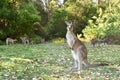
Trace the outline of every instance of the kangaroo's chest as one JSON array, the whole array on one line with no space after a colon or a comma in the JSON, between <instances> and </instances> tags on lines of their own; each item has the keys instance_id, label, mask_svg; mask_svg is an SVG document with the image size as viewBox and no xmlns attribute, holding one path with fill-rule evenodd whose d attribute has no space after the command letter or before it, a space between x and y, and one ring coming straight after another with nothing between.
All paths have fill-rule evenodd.
<instances>
[{"instance_id":1,"label":"kangaroo's chest","mask_svg":"<svg viewBox=\"0 0 120 80\"><path fill-rule=\"evenodd\" d=\"M67 42L70 47L72 47L73 43L75 39L75 38L74 34L70 33L67 33L66 36Z\"/></svg>"}]
</instances>

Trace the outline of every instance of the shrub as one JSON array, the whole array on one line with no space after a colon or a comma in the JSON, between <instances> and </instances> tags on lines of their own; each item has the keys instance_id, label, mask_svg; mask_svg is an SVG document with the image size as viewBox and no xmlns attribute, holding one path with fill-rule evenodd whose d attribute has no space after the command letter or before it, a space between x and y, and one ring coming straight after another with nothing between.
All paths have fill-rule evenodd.
<instances>
[{"instance_id":1,"label":"shrub","mask_svg":"<svg viewBox=\"0 0 120 80\"><path fill-rule=\"evenodd\" d=\"M47 25L47 34L48 34L50 38L60 37L64 37L64 36L66 32L66 25L64 23L65 18L67 14L68 13L64 10L59 9L61 10L55 10L52 17L51 18Z\"/></svg>"}]
</instances>

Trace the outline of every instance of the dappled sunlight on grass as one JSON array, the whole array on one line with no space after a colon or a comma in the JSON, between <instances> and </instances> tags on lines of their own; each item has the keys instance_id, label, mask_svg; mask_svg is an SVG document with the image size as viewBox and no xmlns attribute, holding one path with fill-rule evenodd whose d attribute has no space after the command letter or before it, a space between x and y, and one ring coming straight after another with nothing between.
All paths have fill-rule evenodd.
<instances>
[{"instance_id":1,"label":"dappled sunlight on grass","mask_svg":"<svg viewBox=\"0 0 120 80\"><path fill-rule=\"evenodd\" d=\"M52 40L54 41L52 42L57 43L64 43L64 38L57 38Z\"/></svg>"},{"instance_id":2,"label":"dappled sunlight on grass","mask_svg":"<svg viewBox=\"0 0 120 80\"><path fill-rule=\"evenodd\" d=\"M15 57L9 59L13 61L18 61L27 62L31 62L33 61L29 59L19 58L13 58Z\"/></svg>"},{"instance_id":3,"label":"dappled sunlight on grass","mask_svg":"<svg viewBox=\"0 0 120 80\"><path fill-rule=\"evenodd\" d=\"M0 67L3 68L8 69L9 68L13 68L17 66L18 65L12 62L0 62Z\"/></svg>"}]
</instances>

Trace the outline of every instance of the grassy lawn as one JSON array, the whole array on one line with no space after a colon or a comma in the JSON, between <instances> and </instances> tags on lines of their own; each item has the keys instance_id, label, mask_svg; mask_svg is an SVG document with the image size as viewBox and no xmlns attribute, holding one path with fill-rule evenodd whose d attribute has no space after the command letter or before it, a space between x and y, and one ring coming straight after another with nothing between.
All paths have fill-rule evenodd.
<instances>
[{"instance_id":1,"label":"grassy lawn","mask_svg":"<svg viewBox=\"0 0 120 80\"><path fill-rule=\"evenodd\" d=\"M73 65L73 59L71 55L70 51L67 46L67 44L61 43L45 43L43 44L39 44L27 46L25 46L21 44L12 45L8 46L4 45L0 45L0 80L120 80L120 45L105 45L101 47L96 47L92 48L88 45L90 44L86 44L88 51L88 61L91 63L106 63L110 65L108 66L104 66L89 68L83 67L83 70L81 74L80 75L73 73L72 73L67 69Z\"/></svg>"}]
</instances>

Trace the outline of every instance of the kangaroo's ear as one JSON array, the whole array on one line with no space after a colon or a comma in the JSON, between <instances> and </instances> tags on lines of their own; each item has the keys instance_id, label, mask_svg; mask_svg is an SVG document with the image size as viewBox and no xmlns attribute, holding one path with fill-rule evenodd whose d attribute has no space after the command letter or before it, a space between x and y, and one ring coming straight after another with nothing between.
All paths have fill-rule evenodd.
<instances>
[{"instance_id":1,"label":"kangaroo's ear","mask_svg":"<svg viewBox=\"0 0 120 80\"><path fill-rule=\"evenodd\" d=\"M66 21L65 20L66 25L69 25L70 23Z\"/></svg>"}]
</instances>

